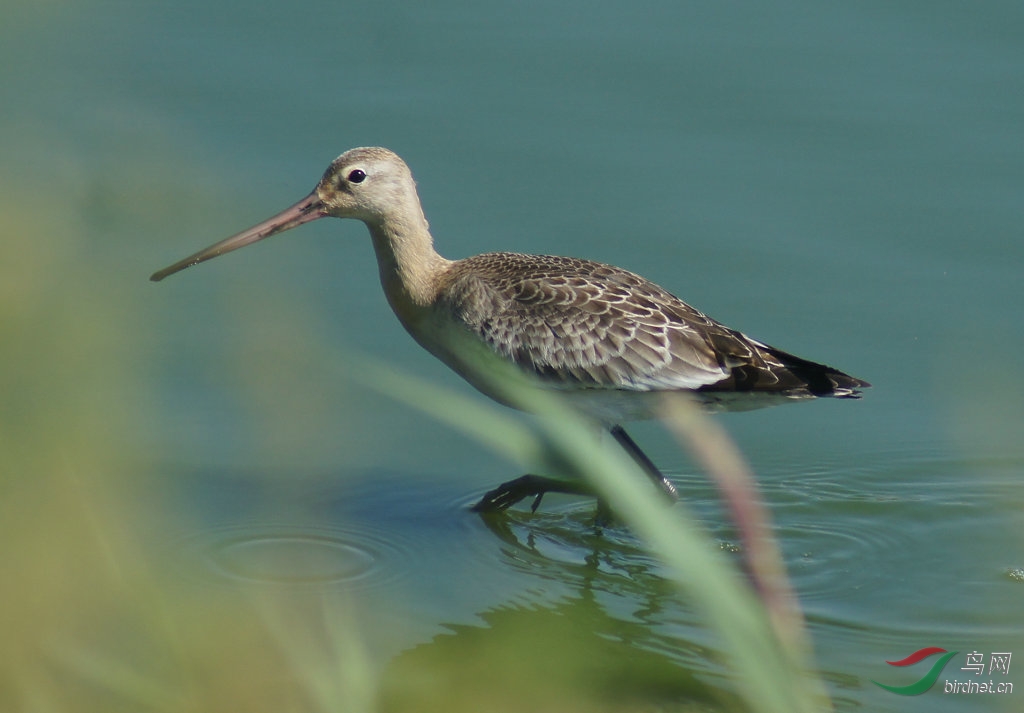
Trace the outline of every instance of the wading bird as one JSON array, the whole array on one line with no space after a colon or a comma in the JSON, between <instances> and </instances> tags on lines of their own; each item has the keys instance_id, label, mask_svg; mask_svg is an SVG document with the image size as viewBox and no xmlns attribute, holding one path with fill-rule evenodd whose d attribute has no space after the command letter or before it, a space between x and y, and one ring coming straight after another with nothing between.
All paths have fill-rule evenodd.
<instances>
[{"instance_id":1,"label":"wading bird","mask_svg":"<svg viewBox=\"0 0 1024 713\"><path fill-rule=\"evenodd\" d=\"M871 385L833 368L797 357L748 337L713 320L654 283L618 267L576 258L498 252L451 261L436 253L411 172L403 160L389 149L375 147L351 149L333 161L309 196L268 220L196 253L152 275L155 282L188 267L321 217L354 218L366 224L373 242L384 292L399 321L417 342L492 399L509 403L493 382L481 374L485 360L497 358L513 364L602 424L658 486L675 498L675 488L622 428L621 422L657 416L657 399L666 392L685 392L714 409L743 410L786 401L819 397L858 398L860 389ZM545 492L589 493L584 483L527 474L487 492L474 509L480 511L501 510L532 494L534 511Z\"/></svg>"}]
</instances>

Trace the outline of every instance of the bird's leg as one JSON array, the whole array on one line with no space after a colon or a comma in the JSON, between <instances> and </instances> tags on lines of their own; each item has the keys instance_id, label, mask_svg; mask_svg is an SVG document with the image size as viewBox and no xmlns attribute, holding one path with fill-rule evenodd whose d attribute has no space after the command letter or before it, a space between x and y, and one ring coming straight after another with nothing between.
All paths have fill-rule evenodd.
<instances>
[{"instance_id":1,"label":"bird's leg","mask_svg":"<svg viewBox=\"0 0 1024 713\"><path fill-rule=\"evenodd\" d=\"M531 474L527 474L513 480L503 483L496 488L486 493L472 509L476 512L489 512L503 510L530 496L535 496L530 511L536 511L545 493L554 492L568 494L595 495L593 488L583 481L573 481Z\"/></svg>"},{"instance_id":2,"label":"bird's leg","mask_svg":"<svg viewBox=\"0 0 1024 713\"><path fill-rule=\"evenodd\" d=\"M675 487L661 472L657 467L620 425L615 425L609 429L614 438L650 478L665 494L673 502L679 498Z\"/></svg>"},{"instance_id":3,"label":"bird's leg","mask_svg":"<svg viewBox=\"0 0 1024 713\"><path fill-rule=\"evenodd\" d=\"M471 508L475 512L492 512L506 509L528 497L533 496L531 511L536 511L546 493L551 492L580 495L597 495L593 487L581 480L568 480L531 474L508 481L489 491ZM671 483L625 431L621 426L616 425L609 429L615 439L668 498L673 501L678 498L675 486ZM611 520L611 510L608 503L599 499L599 520Z\"/></svg>"},{"instance_id":4,"label":"bird's leg","mask_svg":"<svg viewBox=\"0 0 1024 713\"><path fill-rule=\"evenodd\" d=\"M599 496L597 500L597 505L594 522L596 527L599 529L613 525L616 521L615 515L611 507L606 499Z\"/></svg>"}]
</instances>

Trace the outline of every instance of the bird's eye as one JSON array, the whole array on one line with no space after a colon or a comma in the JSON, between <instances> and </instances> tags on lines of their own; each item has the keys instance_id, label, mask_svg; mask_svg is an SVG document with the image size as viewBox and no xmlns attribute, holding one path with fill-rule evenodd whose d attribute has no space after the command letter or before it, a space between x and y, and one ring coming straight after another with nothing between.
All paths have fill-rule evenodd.
<instances>
[{"instance_id":1,"label":"bird's eye","mask_svg":"<svg viewBox=\"0 0 1024 713\"><path fill-rule=\"evenodd\" d=\"M360 169L353 169L348 175L348 180L352 183L360 183L367 177L364 171Z\"/></svg>"}]
</instances>

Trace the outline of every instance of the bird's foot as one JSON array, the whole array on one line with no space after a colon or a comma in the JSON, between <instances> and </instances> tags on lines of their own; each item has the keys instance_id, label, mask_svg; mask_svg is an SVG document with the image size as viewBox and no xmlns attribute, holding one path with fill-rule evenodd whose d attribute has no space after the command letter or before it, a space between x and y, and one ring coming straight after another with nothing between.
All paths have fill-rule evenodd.
<instances>
[{"instance_id":1,"label":"bird's foot","mask_svg":"<svg viewBox=\"0 0 1024 713\"><path fill-rule=\"evenodd\" d=\"M475 512L493 512L507 509L527 497L534 496L530 511L536 511L546 493L551 492L570 494L593 495L593 489L583 482L565 480L530 474L508 481L489 491L471 508Z\"/></svg>"}]
</instances>

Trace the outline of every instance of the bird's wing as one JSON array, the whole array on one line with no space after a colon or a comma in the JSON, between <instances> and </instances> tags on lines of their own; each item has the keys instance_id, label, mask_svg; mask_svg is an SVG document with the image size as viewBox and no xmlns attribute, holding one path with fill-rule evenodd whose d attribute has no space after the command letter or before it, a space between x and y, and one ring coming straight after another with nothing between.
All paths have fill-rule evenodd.
<instances>
[{"instance_id":1,"label":"bird's wing","mask_svg":"<svg viewBox=\"0 0 1024 713\"><path fill-rule=\"evenodd\" d=\"M637 390L780 389L775 369L785 368L756 342L719 324L651 282L619 268L583 260L503 253L482 255L458 262L451 290L447 291L451 309L468 328L480 336L493 350L555 386Z\"/></svg>"}]
</instances>

